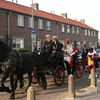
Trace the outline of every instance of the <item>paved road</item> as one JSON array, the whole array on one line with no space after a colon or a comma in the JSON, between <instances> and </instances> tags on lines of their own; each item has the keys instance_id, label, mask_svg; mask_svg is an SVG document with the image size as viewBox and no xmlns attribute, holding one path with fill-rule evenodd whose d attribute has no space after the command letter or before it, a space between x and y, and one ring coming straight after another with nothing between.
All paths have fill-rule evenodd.
<instances>
[{"instance_id":1,"label":"paved road","mask_svg":"<svg viewBox=\"0 0 100 100\"><path fill-rule=\"evenodd\" d=\"M36 92L36 100L66 100L67 96L68 88L68 82L67 75L66 73L65 80L64 84L60 86L56 86L53 79L53 76L45 76L47 77L47 81L48 85L47 90L42 90L42 88L37 84L32 84L32 87L33 85ZM84 73L84 76L80 79L78 79L75 75L75 90L77 94L82 94L86 91L85 90L79 90L87 87L90 86L90 80L88 80L88 73ZM25 88L26 90L28 80L27 79L27 75L23 76L25 77L25 83L24 81L25 85L24 88L20 90L18 87L16 91L15 94L16 92L15 99L16 100L27 100L27 96L25 92ZM1 92L0 95L0 100L8 100L10 94L5 92ZM6 83L5 84L5 85L9 86L9 78ZM98 69L98 73L99 73L100 69L99 67ZM1 74L0 76L1 78Z\"/></svg>"}]
</instances>

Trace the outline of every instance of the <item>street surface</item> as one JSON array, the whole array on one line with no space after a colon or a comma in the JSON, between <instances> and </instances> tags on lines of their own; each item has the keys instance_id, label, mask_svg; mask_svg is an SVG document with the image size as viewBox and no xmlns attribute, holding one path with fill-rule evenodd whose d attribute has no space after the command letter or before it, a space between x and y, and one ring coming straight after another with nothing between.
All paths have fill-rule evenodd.
<instances>
[{"instance_id":1,"label":"street surface","mask_svg":"<svg viewBox=\"0 0 100 100\"><path fill-rule=\"evenodd\" d=\"M61 98L64 97L66 98L62 99L62 100L66 100L67 96L68 88L68 78L66 70L65 73L66 71L65 82L60 86L55 85L53 78L53 76L51 75L46 76L47 80L47 86L48 84L47 89L48 90L42 90L42 88L37 84L32 84L32 87L33 85L35 90L36 96L36 100L61 100ZM81 92L79 89L82 89L90 86L90 80L88 78L88 72L83 74L85 75L80 79L78 79L75 75L75 92L78 93L83 93L86 92L82 90ZM24 82L24 87L23 89L19 89L19 87L16 88L18 89L14 92L16 93L15 95L15 99L13 100L27 100L27 95L25 91L26 88L28 84L27 85L28 80L27 78L27 74L25 74L24 77L25 77ZM10 94L5 92L0 92L0 100L8 100ZM100 67L98 69L97 67L98 78L100 75ZM9 86L9 79L7 79L7 81L5 83L6 86ZM1 81L2 74L0 74L0 79ZM19 86L19 83L18 84Z\"/></svg>"}]
</instances>

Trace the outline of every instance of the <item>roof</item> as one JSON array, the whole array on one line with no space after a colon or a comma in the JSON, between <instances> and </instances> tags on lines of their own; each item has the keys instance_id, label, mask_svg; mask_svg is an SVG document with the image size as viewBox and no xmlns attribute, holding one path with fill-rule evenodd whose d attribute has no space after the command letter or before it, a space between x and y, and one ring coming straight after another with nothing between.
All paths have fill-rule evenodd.
<instances>
[{"instance_id":1,"label":"roof","mask_svg":"<svg viewBox=\"0 0 100 100\"><path fill-rule=\"evenodd\" d=\"M61 16L46 12L45 11L37 10L33 9L35 10L33 12L34 12L34 16L37 16L38 17L47 19L60 22L63 23L69 24L82 27L89 29L99 31L81 22L77 21L67 18L65 18ZM0 9L3 9L12 11L25 14L30 15L32 14L32 9L33 8L29 7L18 4L3 0L0 0Z\"/></svg>"}]
</instances>

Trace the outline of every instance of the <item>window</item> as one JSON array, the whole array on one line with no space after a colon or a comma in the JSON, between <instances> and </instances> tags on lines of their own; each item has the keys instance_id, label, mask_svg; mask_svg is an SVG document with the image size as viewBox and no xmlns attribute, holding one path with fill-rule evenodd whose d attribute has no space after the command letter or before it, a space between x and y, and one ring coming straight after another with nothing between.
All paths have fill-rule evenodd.
<instances>
[{"instance_id":1,"label":"window","mask_svg":"<svg viewBox=\"0 0 100 100\"><path fill-rule=\"evenodd\" d=\"M28 20L29 23L29 27L32 28L32 17L29 17L29 22ZM33 19L33 28L34 26L34 17Z\"/></svg>"},{"instance_id":2,"label":"window","mask_svg":"<svg viewBox=\"0 0 100 100\"><path fill-rule=\"evenodd\" d=\"M79 27L77 27L76 30L77 34L79 34Z\"/></svg>"},{"instance_id":3,"label":"window","mask_svg":"<svg viewBox=\"0 0 100 100\"><path fill-rule=\"evenodd\" d=\"M94 43L95 48L97 48L97 44L99 43L95 42Z\"/></svg>"},{"instance_id":4,"label":"window","mask_svg":"<svg viewBox=\"0 0 100 100\"><path fill-rule=\"evenodd\" d=\"M88 30L88 36L90 36L90 30Z\"/></svg>"},{"instance_id":5,"label":"window","mask_svg":"<svg viewBox=\"0 0 100 100\"><path fill-rule=\"evenodd\" d=\"M51 22L49 21L47 21L47 27L46 25L47 30L51 30Z\"/></svg>"},{"instance_id":6,"label":"window","mask_svg":"<svg viewBox=\"0 0 100 100\"><path fill-rule=\"evenodd\" d=\"M61 32L64 32L64 24L61 24Z\"/></svg>"},{"instance_id":7,"label":"window","mask_svg":"<svg viewBox=\"0 0 100 100\"><path fill-rule=\"evenodd\" d=\"M89 42L89 47L92 47L93 46L93 42Z\"/></svg>"},{"instance_id":8,"label":"window","mask_svg":"<svg viewBox=\"0 0 100 100\"><path fill-rule=\"evenodd\" d=\"M23 39L19 39L13 38L12 44L12 48L15 49L19 50L20 49L24 49L24 39L22 38Z\"/></svg>"},{"instance_id":9,"label":"window","mask_svg":"<svg viewBox=\"0 0 100 100\"><path fill-rule=\"evenodd\" d=\"M38 27L39 29L43 29L43 20L39 19L38 20Z\"/></svg>"},{"instance_id":10,"label":"window","mask_svg":"<svg viewBox=\"0 0 100 100\"><path fill-rule=\"evenodd\" d=\"M80 48L82 44L81 41L76 41L76 47L79 48Z\"/></svg>"},{"instance_id":11,"label":"window","mask_svg":"<svg viewBox=\"0 0 100 100\"><path fill-rule=\"evenodd\" d=\"M91 35L93 38L93 31L91 31Z\"/></svg>"},{"instance_id":12,"label":"window","mask_svg":"<svg viewBox=\"0 0 100 100\"><path fill-rule=\"evenodd\" d=\"M37 38L37 49L40 50L41 48L41 39L39 38Z\"/></svg>"},{"instance_id":13,"label":"window","mask_svg":"<svg viewBox=\"0 0 100 100\"><path fill-rule=\"evenodd\" d=\"M2 36L0 36L0 40L4 41L4 37Z\"/></svg>"},{"instance_id":14,"label":"window","mask_svg":"<svg viewBox=\"0 0 100 100\"><path fill-rule=\"evenodd\" d=\"M72 26L72 34L75 34L75 28L76 27Z\"/></svg>"},{"instance_id":15,"label":"window","mask_svg":"<svg viewBox=\"0 0 100 100\"><path fill-rule=\"evenodd\" d=\"M18 15L18 26L24 26L24 16L20 15Z\"/></svg>"},{"instance_id":16,"label":"window","mask_svg":"<svg viewBox=\"0 0 100 100\"><path fill-rule=\"evenodd\" d=\"M70 25L67 25L67 33L70 33Z\"/></svg>"},{"instance_id":17,"label":"window","mask_svg":"<svg viewBox=\"0 0 100 100\"><path fill-rule=\"evenodd\" d=\"M87 29L85 29L85 36L87 36Z\"/></svg>"},{"instance_id":18,"label":"window","mask_svg":"<svg viewBox=\"0 0 100 100\"><path fill-rule=\"evenodd\" d=\"M94 31L94 37L96 37L96 31Z\"/></svg>"}]
</instances>

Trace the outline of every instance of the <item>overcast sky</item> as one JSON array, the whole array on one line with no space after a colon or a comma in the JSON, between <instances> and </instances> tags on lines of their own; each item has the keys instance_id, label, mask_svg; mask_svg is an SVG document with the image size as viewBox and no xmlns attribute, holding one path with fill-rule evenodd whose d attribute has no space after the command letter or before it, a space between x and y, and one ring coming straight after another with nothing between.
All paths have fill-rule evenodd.
<instances>
[{"instance_id":1,"label":"overcast sky","mask_svg":"<svg viewBox=\"0 0 100 100\"><path fill-rule=\"evenodd\" d=\"M99 32L100 30L100 0L33 0L33 3L38 3L39 5L39 10L40 10L48 12L52 13L50 12L52 11L56 13L54 14L60 15L62 13L67 13L67 17L71 19L77 19L78 22L81 19L85 19L85 24L86 24L98 30ZM30 5L32 2L32 0L17 0L18 4L24 5L26 6L30 6ZM16 2L16 0L12 0L15 2ZM13 1L11 0L6 0L9 1ZM100 40L100 36L99 34L99 38Z\"/></svg>"}]
</instances>

